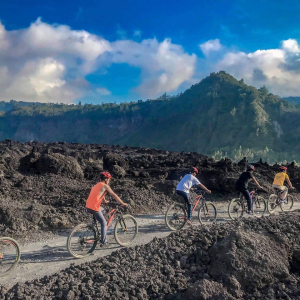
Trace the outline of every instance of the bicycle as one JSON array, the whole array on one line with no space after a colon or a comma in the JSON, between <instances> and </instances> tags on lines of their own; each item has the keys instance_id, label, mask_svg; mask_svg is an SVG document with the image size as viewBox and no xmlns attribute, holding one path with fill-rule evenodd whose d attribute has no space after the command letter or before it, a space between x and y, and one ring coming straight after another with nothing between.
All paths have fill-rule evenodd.
<instances>
[{"instance_id":1,"label":"bicycle","mask_svg":"<svg viewBox=\"0 0 300 300\"><path fill-rule=\"evenodd\" d=\"M166 224L169 229L174 231L179 230L183 228L187 221L187 204L174 203L170 205L165 215L165 220ZM207 224L215 222L217 217L217 211L215 205L211 202L206 201L204 197L206 191L196 191L197 195L194 200L196 200L192 210L192 214L195 211L201 199L201 204L198 213L198 217L200 224Z\"/></svg>"},{"instance_id":2,"label":"bicycle","mask_svg":"<svg viewBox=\"0 0 300 300\"><path fill-rule=\"evenodd\" d=\"M241 219L245 211L248 211L247 205L247 201L246 200L241 192L239 192L238 197L231 200L228 206L228 212L229 216L232 220L236 220ZM253 203L253 215L260 217L266 213L267 208L267 204L265 200L262 196L257 195L257 190L255 189L250 192L250 193Z\"/></svg>"},{"instance_id":3,"label":"bicycle","mask_svg":"<svg viewBox=\"0 0 300 300\"><path fill-rule=\"evenodd\" d=\"M9 237L1 237L0 240L0 277L6 275L12 271L13 271L15 267L16 267L20 259L21 255L20 247L17 241Z\"/></svg>"},{"instance_id":4,"label":"bicycle","mask_svg":"<svg viewBox=\"0 0 300 300\"><path fill-rule=\"evenodd\" d=\"M279 205L281 209L283 211L288 211L292 209L293 208L294 200L293 196L287 193L286 200L282 200L284 191L283 191L276 188L274 189L277 190L276 194L272 194L269 196L268 203L268 210L270 214L274 213L275 210Z\"/></svg>"},{"instance_id":5,"label":"bicycle","mask_svg":"<svg viewBox=\"0 0 300 300\"><path fill-rule=\"evenodd\" d=\"M80 224L75 227L71 232L68 238L67 243L67 248L69 252L73 257L78 258L82 258L91 255L95 249L97 245L97 243L101 241L101 234L99 230L99 225L94 215L92 224ZM126 247L130 245L136 237L138 233L138 227L136 219L132 215L128 214L124 214L120 213L114 229L114 237L117 243L121 246ZM104 216L108 218L107 225L107 229L109 228L115 216L118 212L120 208L118 207L112 210Z\"/></svg>"}]
</instances>

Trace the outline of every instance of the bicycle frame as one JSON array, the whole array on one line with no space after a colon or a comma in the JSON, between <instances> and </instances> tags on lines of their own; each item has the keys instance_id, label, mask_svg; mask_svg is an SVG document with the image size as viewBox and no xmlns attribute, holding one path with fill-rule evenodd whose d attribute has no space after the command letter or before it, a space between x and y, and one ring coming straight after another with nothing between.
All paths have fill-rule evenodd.
<instances>
[{"instance_id":1,"label":"bicycle frame","mask_svg":"<svg viewBox=\"0 0 300 300\"><path fill-rule=\"evenodd\" d=\"M197 206L200 201L201 198L202 200L203 196L204 195L197 195L196 199L195 197L196 201L192 210L192 214L194 212Z\"/></svg>"}]
</instances>

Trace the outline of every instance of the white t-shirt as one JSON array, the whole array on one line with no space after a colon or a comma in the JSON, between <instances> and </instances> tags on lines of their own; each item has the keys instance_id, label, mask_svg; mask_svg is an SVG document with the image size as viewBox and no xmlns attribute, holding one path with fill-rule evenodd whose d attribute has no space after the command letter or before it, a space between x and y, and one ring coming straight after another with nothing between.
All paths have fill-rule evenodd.
<instances>
[{"instance_id":1,"label":"white t-shirt","mask_svg":"<svg viewBox=\"0 0 300 300\"><path fill-rule=\"evenodd\" d=\"M186 193L189 193L190 188L195 185L199 185L200 183L198 179L194 176L190 174L188 174L183 177L183 178L178 184L176 188L176 190L178 190L182 191Z\"/></svg>"}]
</instances>

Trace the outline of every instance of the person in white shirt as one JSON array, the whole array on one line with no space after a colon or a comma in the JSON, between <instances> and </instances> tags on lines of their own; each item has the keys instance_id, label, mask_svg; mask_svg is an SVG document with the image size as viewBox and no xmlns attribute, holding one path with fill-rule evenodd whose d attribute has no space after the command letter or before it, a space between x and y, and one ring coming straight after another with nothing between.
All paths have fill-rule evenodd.
<instances>
[{"instance_id":1,"label":"person in white shirt","mask_svg":"<svg viewBox=\"0 0 300 300\"><path fill-rule=\"evenodd\" d=\"M206 188L203 184L201 184L199 180L195 177L198 173L198 169L194 167L192 167L190 174L185 175L182 179L178 184L176 188L176 190L177 194L183 197L187 205L188 209L188 218L187 222L191 225L192 204L189 192L192 187L196 185L200 186L201 188L205 190L209 193L211 193L211 191Z\"/></svg>"}]
</instances>

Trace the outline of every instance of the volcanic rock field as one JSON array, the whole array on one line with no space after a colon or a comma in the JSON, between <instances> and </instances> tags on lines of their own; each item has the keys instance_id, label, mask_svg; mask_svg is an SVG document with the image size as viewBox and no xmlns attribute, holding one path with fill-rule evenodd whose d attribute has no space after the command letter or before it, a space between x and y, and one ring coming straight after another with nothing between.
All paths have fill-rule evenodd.
<instances>
[{"instance_id":1,"label":"volcanic rock field","mask_svg":"<svg viewBox=\"0 0 300 300\"><path fill-rule=\"evenodd\" d=\"M195 226L172 234L166 238L155 238L150 244L121 249L103 258L77 266L73 266L58 273L14 286L10 289L0 286L0 299L177 299L299 299L300 241L300 213L296 211L288 213L259 218L244 219L239 222L218 223L209 227ZM111 183L113 190L126 202L130 204L130 213L163 213L171 202L178 199L175 193L176 183L194 166L199 169L198 179L212 191L210 201L227 201L234 193L235 181L248 163L245 159L236 164L228 159L217 161L198 153L178 152L122 146L114 146L90 144L44 143L33 142L23 143L7 140L0 143L0 228L1 236L7 235L25 241L34 241L45 235L69 228L89 218L84 211L85 201L92 186L98 181L100 171L105 170L111 172L114 178ZM273 178L278 169L278 164L272 166L260 161L252 164L256 167L255 176L266 191L270 191ZM293 163L287 165L290 178L296 189L300 189L300 168Z\"/></svg>"}]
</instances>

